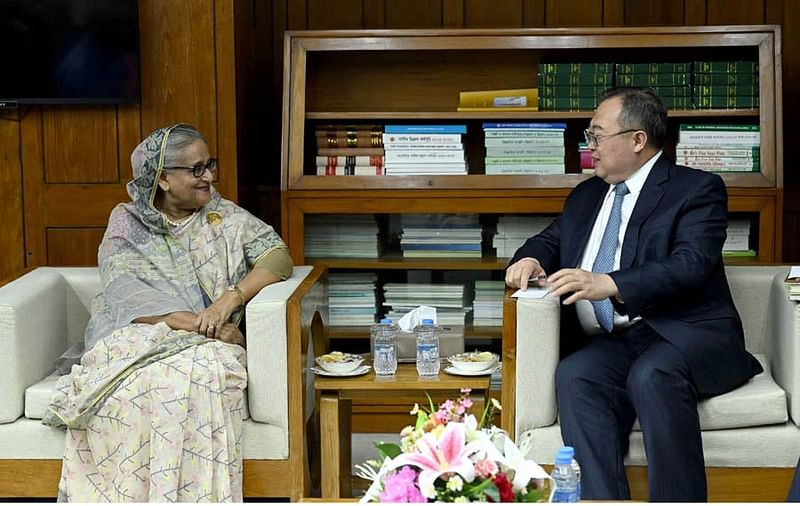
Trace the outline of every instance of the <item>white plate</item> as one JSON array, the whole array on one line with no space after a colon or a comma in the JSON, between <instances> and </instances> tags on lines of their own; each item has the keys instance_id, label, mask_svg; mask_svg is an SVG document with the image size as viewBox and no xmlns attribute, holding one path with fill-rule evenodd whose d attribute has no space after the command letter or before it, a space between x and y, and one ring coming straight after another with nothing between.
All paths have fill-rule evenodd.
<instances>
[{"instance_id":1,"label":"white plate","mask_svg":"<svg viewBox=\"0 0 800 506\"><path fill-rule=\"evenodd\" d=\"M320 367L316 366L310 367L310 370L316 374L323 376L338 377L346 377L357 376L365 374L371 370L371 365L362 365L352 371L344 373L336 373L325 370Z\"/></svg>"},{"instance_id":2,"label":"white plate","mask_svg":"<svg viewBox=\"0 0 800 506\"><path fill-rule=\"evenodd\" d=\"M445 372L452 375L465 376L474 376L489 375L500 369L502 365L501 363L497 363L487 369L479 371L468 371L456 368L455 366L449 366L444 369L444 373Z\"/></svg>"}]
</instances>

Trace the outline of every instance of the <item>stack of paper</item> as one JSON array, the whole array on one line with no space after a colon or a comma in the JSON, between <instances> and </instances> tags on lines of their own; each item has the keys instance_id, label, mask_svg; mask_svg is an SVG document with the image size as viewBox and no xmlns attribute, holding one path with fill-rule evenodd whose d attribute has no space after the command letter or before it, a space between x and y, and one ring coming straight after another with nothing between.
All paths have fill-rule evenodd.
<instances>
[{"instance_id":1,"label":"stack of paper","mask_svg":"<svg viewBox=\"0 0 800 506\"><path fill-rule=\"evenodd\" d=\"M419 306L428 306L435 307L437 311L437 325L464 325L466 314L471 308L464 306L464 284L394 283L385 283L384 288L384 306L386 317L396 321L405 314Z\"/></svg>"},{"instance_id":2,"label":"stack of paper","mask_svg":"<svg viewBox=\"0 0 800 506\"><path fill-rule=\"evenodd\" d=\"M378 227L373 215L307 215L305 227L305 253L307 257L367 258L377 258L379 254L378 249Z\"/></svg>"},{"instance_id":3,"label":"stack of paper","mask_svg":"<svg viewBox=\"0 0 800 506\"><path fill-rule=\"evenodd\" d=\"M355 326L370 325L374 323L376 310L375 289L377 277L375 273L330 273L329 278L329 309L330 313L329 324L333 326Z\"/></svg>"}]
</instances>

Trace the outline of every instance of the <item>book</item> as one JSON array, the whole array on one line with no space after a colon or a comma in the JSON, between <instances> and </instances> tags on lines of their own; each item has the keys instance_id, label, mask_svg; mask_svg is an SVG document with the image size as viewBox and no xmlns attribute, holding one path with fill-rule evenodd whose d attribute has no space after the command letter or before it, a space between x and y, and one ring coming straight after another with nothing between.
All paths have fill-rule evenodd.
<instances>
[{"instance_id":1,"label":"book","mask_svg":"<svg viewBox=\"0 0 800 506\"><path fill-rule=\"evenodd\" d=\"M400 143L427 144L453 144L461 147L462 143L461 134L394 134L384 133L382 137L384 145Z\"/></svg>"},{"instance_id":2,"label":"book","mask_svg":"<svg viewBox=\"0 0 800 506\"><path fill-rule=\"evenodd\" d=\"M609 86L613 85L613 74L609 72L596 74L592 73L568 74L539 74L539 85L588 85Z\"/></svg>"},{"instance_id":3,"label":"book","mask_svg":"<svg viewBox=\"0 0 800 506\"><path fill-rule=\"evenodd\" d=\"M700 97L696 96L693 99L693 104L695 108L718 108L723 109L746 108L757 108L759 105L759 96L704 96Z\"/></svg>"},{"instance_id":4,"label":"book","mask_svg":"<svg viewBox=\"0 0 800 506\"><path fill-rule=\"evenodd\" d=\"M709 130L718 131L736 131L757 132L761 129L759 125L751 124L714 124L692 123L682 123L680 126L680 130L694 130L711 131Z\"/></svg>"},{"instance_id":5,"label":"book","mask_svg":"<svg viewBox=\"0 0 800 506\"><path fill-rule=\"evenodd\" d=\"M506 107L502 108L494 107L463 107L461 106L457 107L457 112L490 112L500 110L500 109L505 110L524 111L531 112L538 111L538 105L539 104L535 103L531 106L519 107Z\"/></svg>"},{"instance_id":6,"label":"book","mask_svg":"<svg viewBox=\"0 0 800 506\"><path fill-rule=\"evenodd\" d=\"M595 97L605 90L608 86L604 85L597 86L595 85L540 85L539 90L539 96L558 97Z\"/></svg>"},{"instance_id":7,"label":"book","mask_svg":"<svg viewBox=\"0 0 800 506\"><path fill-rule=\"evenodd\" d=\"M759 83L758 74L719 73L693 73L693 85L740 85L749 84L753 85Z\"/></svg>"},{"instance_id":8,"label":"book","mask_svg":"<svg viewBox=\"0 0 800 506\"><path fill-rule=\"evenodd\" d=\"M347 176L351 175L360 176L380 176L385 174L382 166L316 166L316 175L321 176Z\"/></svg>"},{"instance_id":9,"label":"book","mask_svg":"<svg viewBox=\"0 0 800 506\"><path fill-rule=\"evenodd\" d=\"M723 73L727 74L732 73L757 73L759 69L758 62L756 61L693 61L693 68L695 72L710 73Z\"/></svg>"},{"instance_id":10,"label":"book","mask_svg":"<svg viewBox=\"0 0 800 506\"><path fill-rule=\"evenodd\" d=\"M584 73L594 74L599 73L604 74L613 72L614 64L610 63L591 62L587 63L578 63L559 62L555 63L539 63L539 72L549 74L586 74Z\"/></svg>"},{"instance_id":11,"label":"book","mask_svg":"<svg viewBox=\"0 0 800 506\"><path fill-rule=\"evenodd\" d=\"M593 110L597 105L597 99L594 97L576 98L564 97L560 98L550 97L539 97L539 108L541 111L554 110L576 111L583 110Z\"/></svg>"},{"instance_id":12,"label":"book","mask_svg":"<svg viewBox=\"0 0 800 506\"><path fill-rule=\"evenodd\" d=\"M384 148L363 148L359 147L357 148L319 148L317 151L317 155L322 157L333 156L384 156Z\"/></svg>"},{"instance_id":13,"label":"book","mask_svg":"<svg viewBox=\"0 0 800 506\"><path fill-rule=\"evenodd\" d=\"M509 146L486 146L486 157L518 157L541 156L559 156L563 158L565 152L563 146L537 146L531 147L527 146L523 147Z\"/></svg>"},{"instance_id":14,"label":"book","mask_svg":"<svg viewBox=\"0 0 800 506\"><path fill-rule=\"evenodd\" d=\"M489 175L492 174L559 174L565 174L565 166L563 162L559 164L538 165L489 165L485 167L485 174Z\"/></svg>"},{"instance_id":15,"label":"book","mask_svg":"<svg viewBox=\"0 0 800 506\"><path fill-rule=\"evenodd\" d=\"M669 73L667 74L623 74L617 76L616 84L619 86L683 86L691 84L690 73Z\"/></svg>"},{"instance_id":16,"label":"book","mask_svg":"<svg viewBox=\"0 0 800 506\"><path fill-rule=\"evenodd\" d=\"M401 150L445 150L452 151L454 150L463 151L463 143L428 143L406 142L397 142L395 143L384 144L384 150L387 152Z\"/></svg>"},{"instance_id":17,"label":"book","mask_svg":"<svg viewBox=\"0 0 800 506\"><path fill-rule=\"evenodd\" d=\"M316 143L318 148L343 148L366 147L375 147L379 148L382 144L380 136L341 137L334 137L316 136Z\"/></svg>"},{"instance_id":18,"label":"book","mask_svg":"<svg viewBox=\"0 0 800 506\"><path fill-rule=\"evenodd\" d=\"M676 157L698 156L719 157L733 157L756 158L760 158L760 149L757 145L750 148L734 147L730 148L714 147L688 147L681 145L676 148Z\"/></svg>"},{"instance_id":19,"label":"book","mask_svg":"<svg viewBox=\"0 0 800 506\"><path fill-rule=\"evenodd\" d=\"M537 123L483 123L482 126L483 130L490 129L513 129L534 130L565 130L567 125L561 122L551 123L535 122Z\"/></svg>"},{"instance_id":20,"label":"book","mask_svg":"<svg viewBox=\"0 0 800 506\"><path fill-rule=\"evenodd\" d=\"M743 171L759 171L760 161L757 157L755 159L740 157L724 157L686 156L677 156L676 163L692 167L705 169L710 168L739 169Z\"/></svg>"},{"instance_id":21,"label":"book","mask_svg":"<svg viewBox=\"0 0 800 506\"><path fill-rule=\"evenodd\" d=\"M564 154L560 156L544 156L540 155L536 156L518 157L493 157L487 156L485 159L485 166L496 165L538 165L563 164L564 160Z\"/></svg>"},{"instance_id":22,"label":"book","mask_svg":"<svg viewBox=\"0 0 800 506\"><path fill-rule=\"evenodd\" d=\"M399 162L403 163L420 162L432 163L439 162L456 162L464 160L464 153L460 150L387 150L385 153L385 161L387 164L395 162Z\"/></svg>"},{"instance_id":23,"label":"book","mask_svg":"<svg viewBox=\"0 0 800 506\"><path fill-rule=\"evenodd\" d=\"M383 157L378 155L372 156L316 156L316 162L317 166L343 166L347 165L358 166L376 166L383 165Z\"/></svg>"},{"instance_id":24,"label":"book","mask_svg":"<svg viewBox=\"0 0 800 506\"><path fill-rule=\"evenodd\" d=\"M514 109L532 107L536 105L539 91L535 88L524 88L522 89L488 90L476 91L467 91L459 92L459 109L464 108L504 108Z\"/></svg>"},{"instance_id":25,"label":"book","mask_svg":"<svg viewBox=\"0 0 800 506\"><path fill-rule=\"evenodd\" d=\"M754 96L759 95L759 85L755 82L750 84L716 85L694 85L692 88L692 93L696 96L734 96L738 95L745 96Z\"/></svg>"},{"instance_id":26,"label":"book","mask_svg":"<svg viewBox=\"0 0 800 506\"><path fill-rule=\"evenodd\" d=\"M617 75L621 74L664 73L686 73L690 72L690 62L682 62L670 63L660 62L658 63L616 63L615 68Z\"/></svg>"},{"instance_id":27,"label":"book","mask_svg":"<svg viewBox=\"0 0 800 506\"><path fill-rule=\"evenodd\" d=\"M564 142L564 135L554 137L550 136L544 137L533 136L525 134L516 135L512 132L506 132L505 135L486 135L484 142L485 148L494 147L514 147L525 148L548 147L561 147L563 150Z\"/></svg>"},{"instance_id":28,"label":"book","mask_svg":"<svg viewBox=\"0 0 800 506\"><path fill-rule=\"evenodd\" d=\"M452 124L450 125L385 125L384 131L387 133L402 134L400 133L411 134L466 134L466 125L460 124Z\"/></svg>"}]
</instances>

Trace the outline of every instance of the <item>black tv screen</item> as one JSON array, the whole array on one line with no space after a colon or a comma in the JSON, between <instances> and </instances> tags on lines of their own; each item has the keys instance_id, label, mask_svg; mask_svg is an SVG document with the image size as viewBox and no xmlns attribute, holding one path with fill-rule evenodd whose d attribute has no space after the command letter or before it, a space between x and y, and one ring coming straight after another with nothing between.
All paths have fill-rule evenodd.
<instances>
[{"instance_id":1,"label":"black tv screen","mask_svg":"<svg viewBox=\"0 0 800 506\"><path fill-rule=\"evenodd\" d=\"M137 102L140 96L138 20L138 0L0 0L0 60L3 70L0 80L0 104L45 104L112 103Z\"/></svg>"}]
</instances>

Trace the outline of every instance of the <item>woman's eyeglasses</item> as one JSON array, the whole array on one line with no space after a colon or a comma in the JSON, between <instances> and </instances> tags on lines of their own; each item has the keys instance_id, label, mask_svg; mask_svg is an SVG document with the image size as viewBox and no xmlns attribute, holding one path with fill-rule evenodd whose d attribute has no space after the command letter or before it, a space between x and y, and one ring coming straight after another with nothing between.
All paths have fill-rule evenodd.
<instances>
[{"instance_id":1,"label":"woman's eyeglasses","mask_svg":"<svg viewBox=\"0 0 800 506\"><path fill-rule=\"evenodd\" d=\"M205 164L200 164L189 167L185 166L167 166L163 168L166 169L171 170L175 169L190 170L195 178L201 178L205 172L208 171L214 175L217 169L217 159L212 158Z\"/></svg>"}]
</instances>

